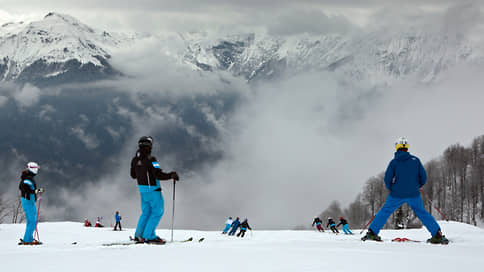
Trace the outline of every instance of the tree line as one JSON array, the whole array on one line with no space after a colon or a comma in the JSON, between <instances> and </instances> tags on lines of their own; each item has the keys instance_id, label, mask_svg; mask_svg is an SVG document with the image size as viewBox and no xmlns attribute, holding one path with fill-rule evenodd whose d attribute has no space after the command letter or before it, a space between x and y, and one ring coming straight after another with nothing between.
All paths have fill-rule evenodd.
<instances>
[{"instance_id":1,"label":"tree line","mask_svg":"<svg viewBox=\"0 0 484 272\"><path fill-rule=\"evenodd\" d=\"M427 174L427 183L423 188L422 199L427 210L438 220L445 219L477 225L478 220L484 220L484 134L473 139L471 146L466 147L459 144L454 144L445 149L442 155L424 164ZM363 188L362 192L358 194L353 202L343 209L338 201L333 201L321 214L321 218L334 217L344 215L353 227L364 227L369 220L376 214L383 205L389 193L384 184L384 172L368 179ZM405 204L395 211L387 222L385 228L406 228L422 226L409 206Z\"/></svg>"}]
</instances>

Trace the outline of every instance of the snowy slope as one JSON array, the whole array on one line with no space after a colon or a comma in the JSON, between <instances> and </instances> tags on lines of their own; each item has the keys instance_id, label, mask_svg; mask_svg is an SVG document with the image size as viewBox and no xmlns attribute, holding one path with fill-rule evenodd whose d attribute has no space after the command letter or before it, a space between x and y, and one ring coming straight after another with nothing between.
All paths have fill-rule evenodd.
<instances>
[{"instance_id":1,"label":"snowy slope","mask_svg":"<svg viewBox=\"0 0 484 272\"><path fill-rule=\"evenodd\" d=\"M195 238L206 237L204 242L177 243L160 246L141 245L102 247L101 243L125 240L133 231L114 232L110 229L84 228L81 223L61 222L57 223L40 223L40 238L46 243L41 246L16 246L18 239L23 233L25 225L0 224L0 260L2 271L112 271L145 271L149 269L155 271L346 271L454 271L479 271L484 266L484 230L464 224L452 222L439 222L452 243L446 246L423 243L361 242L360 235L347 236L309 231L255 231L244 239L224 236L216 232L180 230L175 230L175 240L182 239L191 236ZM413 230L383 230L380 235L386 240L397 237L425 240L429 235L423 228ZM158 230L158 235L169 238L171 232L167 230Z\"/></svg>"}]
</instances>

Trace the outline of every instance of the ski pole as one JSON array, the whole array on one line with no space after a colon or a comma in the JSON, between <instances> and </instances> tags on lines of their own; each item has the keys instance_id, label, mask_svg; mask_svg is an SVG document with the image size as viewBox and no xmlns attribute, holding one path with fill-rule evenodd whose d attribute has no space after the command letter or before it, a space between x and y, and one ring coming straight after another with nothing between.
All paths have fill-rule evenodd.
<instances>
[{"instance_id":1,"label":"ski pole","mask_svg":"<svg viewBox=\"0 0 484 272\"><path fill-rule=\"evenodd\" d=\"M173 180L173 197L172 214L171 231L171 242L173 242L173 238L174 222L175 206L175 188L176 182L174 178Z\"/></svg>"},{"instance_id":2,"label":"ski pole","mask_svg":"<svg viewBox=\"0 0 484 272\"><path fill-rule=\"evenodd\" d=\"M374 219L376 215L376 213L371 219L365 226L361 231L360 234L362 234L371 223Z\"/></svg>"},{"instance_id":3,"label":"ski pole","mask_svg":"<svg viewBox=\"0 0 484 272\"><path fill-rule=\"evenodd\" d=\"M40 206L42 197L42 193L39 193L39 198L37 212L36 225L34 234L34 238L37 238L37 241L40 241L40 239L38 231L38 224L40 216Z\"/></svg>"},{"instance_id":4,"label":"ski pole","mask_svg":"<svg viewBox=\"0 0 484 272\"><path fill-rule=\"evenodd\" d=\"M427 201L431 204L431 206L435 208L443 218L444 220L448 221L448 220L445 215L441 212L439 208L433 204L433 202L427 195L423 190L424 189L419 189L422 194Z\"/></svg>"}]
</instances>

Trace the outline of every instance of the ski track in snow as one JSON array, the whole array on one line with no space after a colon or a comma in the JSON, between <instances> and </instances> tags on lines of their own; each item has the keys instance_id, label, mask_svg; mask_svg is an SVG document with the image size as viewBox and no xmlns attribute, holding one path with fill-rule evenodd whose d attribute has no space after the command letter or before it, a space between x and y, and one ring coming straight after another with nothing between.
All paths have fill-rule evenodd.
<instances>
[{"instance_id":1,"label":"ski track in snow","mask_svg":"<svg viewBox=\"0 0 484 272\"><path fill-rule=\"evenodd\" d=\"M402 243L390 242L395 236L425 241L430 236L425 229L397 230L381 230L380 235L385 241L381 243L372 241L360 242L360 230L354 230L355 235L333 234L328 232L320 233L313 231L254 231L244 238L228 237L216 231L175 230L174 240L182 240L193 236L193 242L158 245L101 246L105 243L128 240L135 230L114 231L110 228L85 228L82 223L68 222L40 223L39 228L40 237L44 245L40 246L18 246L17 243L24 233L25 224L0 224L0 261L1 271L113 271L142 271L146 269L157 271L350 271L455 271L481 270L484 265L484 230L460 222L440 222L445 235L452 241L448 246L414 242ZM157 235L170 240L170 230L160 230ZM205 237L205 241L198 243L200 237Z\"/></svg>"}]
</instances>

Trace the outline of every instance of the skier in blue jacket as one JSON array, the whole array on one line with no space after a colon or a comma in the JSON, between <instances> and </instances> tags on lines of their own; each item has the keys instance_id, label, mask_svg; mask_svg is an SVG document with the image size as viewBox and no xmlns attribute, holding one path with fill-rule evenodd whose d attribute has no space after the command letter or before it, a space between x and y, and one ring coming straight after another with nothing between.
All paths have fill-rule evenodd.
<instances>
[{"instance_id":1,"label":"skier in blue jacket","mask_svg":"<svg viewBox=\"0 0 484 272\"><path fill-rule=\"evenodd\" d=\"M231 230L230 231L228 234L229 235L235 235L236 232L240 225L241 224L239 216L238 218L237 216L236 220L233 221Z\"/></svg>"},{"instance_id":2,"label":"skier in blue jacket","mask_svg":"<svg viewBox=\"0 0 484 272\"><path fill-rule=\"evenodd\" d=\"M139 148L135 156L132 160L130 174L132 178L137 180L139 190L141 198L141 205L142 213L139 219L135 233L135 241L142 243L159 243L163 244L166 242L155 234L156 228L164 213L164 203L159 180L168 180L172 179L176 181L180 179L176 172L164 173L160 167L155 157L151 156L153 138L150 136L144 136L139 139L138 144Z\"/></svg>"},{"instance_id":3,"label":"skier in blue jacket","mask_svg":"<svg viewBox=\"0 0 484 272\"><path fill-rule=\"evenodd\" d=\"M114 227L114 231L116 231L118 226L119 226L119 231L122 231L121 222L120 224L121 218L121 217L118 210L117 212L116 210L115 215L115 222L116 222Z\"/></svg>"},{"instance_id":4,"label":"skier in blue jacket","mask_svg":"<svg viewBox=\"0 0 484 272\"><path fill-rule=\"evenodd\" d=\"M31 245L41 244L41 242L34 239L33 235L37 225L37 210L35 205L37 198L37 194L43 192L43 188L37 189L36 183L33 177L38 174L39 169L39 165L34 162L29 162L26 169L22 172L21 177L21 181L19 185L19 189L21 192L21 201L22 207L24 211L27 223L26 224L26 228L24 236L20 244L24 244Z\"/></svg>"},{"instance_id":5,"label":"skier in blue jacket","mask_svg":"<svg viewBox=\"0 0 484 272\"><path fill-rule=\"evenodd\" d=\"M439 225L430 213L425 210L421 197L419 189L426 183L427 178L425 169L419 159L415 156L411 155L408 151L409 146L408 141L405 137L400 137L395 144L396 151L394 158L390 162L385 173L384 181L386 187L390 192L384 205L376 215L371 224L366 235L361 240L371 239L372 240L382 240L378 235L380 230L384 225L391 214L404 203L408 204L425 226L432 236L428 241L432 243L448 243L448 241L442 233Z\"/></svg>"}]
</instances>

